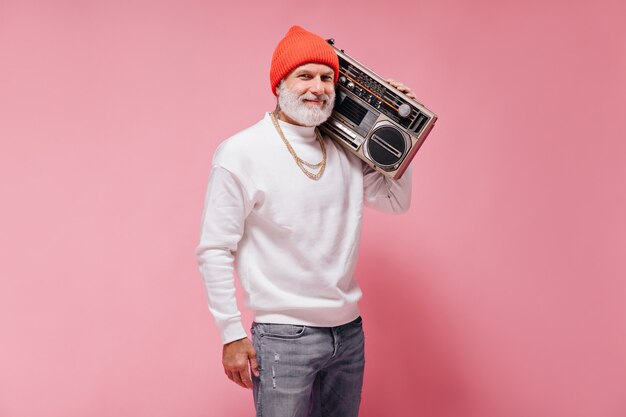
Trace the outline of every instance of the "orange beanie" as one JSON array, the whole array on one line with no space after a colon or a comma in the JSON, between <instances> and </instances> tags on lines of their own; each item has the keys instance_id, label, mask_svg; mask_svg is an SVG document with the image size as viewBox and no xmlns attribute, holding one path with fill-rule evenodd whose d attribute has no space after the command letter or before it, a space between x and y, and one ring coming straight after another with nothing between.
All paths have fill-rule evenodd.
<instances>
[{"instance_id":1,"label":"orange beanie","mask_svg":"<svg viewBox=\"0 0 626 417\"><path fill-rule=\"evenodd\" d=\"M293 70L299 66L308 63L319 63L327 65L333 69L335 74L334 80L335 84L338 80L339 66L338 58L332 46L319 36L308 31L298 26L292 26L284 37L277 46L272 57L270 72L270 80L272 92L276 96L275 88L279 82Z\"/></svg>"}]
</instances>

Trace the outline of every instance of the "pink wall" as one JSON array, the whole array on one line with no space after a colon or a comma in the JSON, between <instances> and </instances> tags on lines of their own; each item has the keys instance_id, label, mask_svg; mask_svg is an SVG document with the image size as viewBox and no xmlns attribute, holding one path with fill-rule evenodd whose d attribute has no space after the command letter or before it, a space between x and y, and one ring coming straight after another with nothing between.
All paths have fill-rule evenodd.
<instances>
[{"instance_id":1,"label":"pink wall","mask_svg":"<svg viewBox=\"0 0 626 417\"><path fill-rule=\"evenodd\" d=\"M250 393L227 381L221 370L219 338L205 305L205 295L193 256L211 153L222 139L259 119L273 104L267 73L271 51L292 23L336 39L338 45L379 72L410 84L422 101L440 114L440 121L414 162L414 205L408 214L397 218L367 211L359 269L368 347L362 416L495 417L623 417L626 413L626 221L626 116L626 9L624 1L387 1L376 7L355 1L299 3L227 1L218 6L198 1L53 1L3 0L0 8L0 417L203 416L252 416ZM359 27L375 21L375 31Z\"/></svg>"}]
</instances>

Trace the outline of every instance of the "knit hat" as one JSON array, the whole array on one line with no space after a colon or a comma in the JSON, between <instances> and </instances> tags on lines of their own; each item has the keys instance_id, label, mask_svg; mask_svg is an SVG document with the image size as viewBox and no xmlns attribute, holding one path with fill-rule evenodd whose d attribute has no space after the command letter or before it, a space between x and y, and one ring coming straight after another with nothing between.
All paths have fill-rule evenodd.
<instances>
[{"instance_id":1,"label":"knit hat","mask_svg":"<svg viewBox=\"0 0 626 417\"><path fill-rule=\"evenodd\" d=\"M276 96L275 88L283 78L296 68L301 65L308 63L319 63L327 65L333 69L335 74L333 82L337 83L339 72L339 64L337 55L332 46L319 36L307 31L299 26L292 26L284 37L277 46L272 57L270 72L270 80L272 92Z\"/></svg>"}]
</instances>

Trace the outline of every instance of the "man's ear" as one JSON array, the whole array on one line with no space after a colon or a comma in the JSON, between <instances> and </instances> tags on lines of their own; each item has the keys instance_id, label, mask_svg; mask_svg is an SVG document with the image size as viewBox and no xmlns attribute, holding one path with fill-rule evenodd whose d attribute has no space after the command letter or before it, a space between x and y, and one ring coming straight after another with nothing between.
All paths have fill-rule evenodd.
<instances>
[{"instance_id":1,"label":"man's ear","mask_svg":"<svg viewBox=\"0 0 626 417\"><path fill-rule=\"evenodd\" d=\"M278 84L275 88L275 91L277 97L279 95L279 91L280 91L279 85Z\"/></svg>"}]
</instances>

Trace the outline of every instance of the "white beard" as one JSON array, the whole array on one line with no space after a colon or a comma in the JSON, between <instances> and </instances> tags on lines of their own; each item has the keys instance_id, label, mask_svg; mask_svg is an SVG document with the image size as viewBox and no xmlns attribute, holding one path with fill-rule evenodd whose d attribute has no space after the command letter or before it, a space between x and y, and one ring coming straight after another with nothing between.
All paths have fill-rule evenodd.
<instances>
[{"instance_id":1,"label":"white beard","mask_svg":"<svg viewBox=\"0 0 626 417\"><path fill-rule=\"evenodd\" d=\"M278 103L281 111L291 119L304 126L312 127L317 126L325 122L331 115L333 109L335 98L334 90L330 95L323 94L317 97L311 93L306 93L299 96L291 90L282 81L279 85L279 90ZM304 100L315 100L313 99L326 100L321 107L305 104Z\"/></svg>"}]
</instances>

